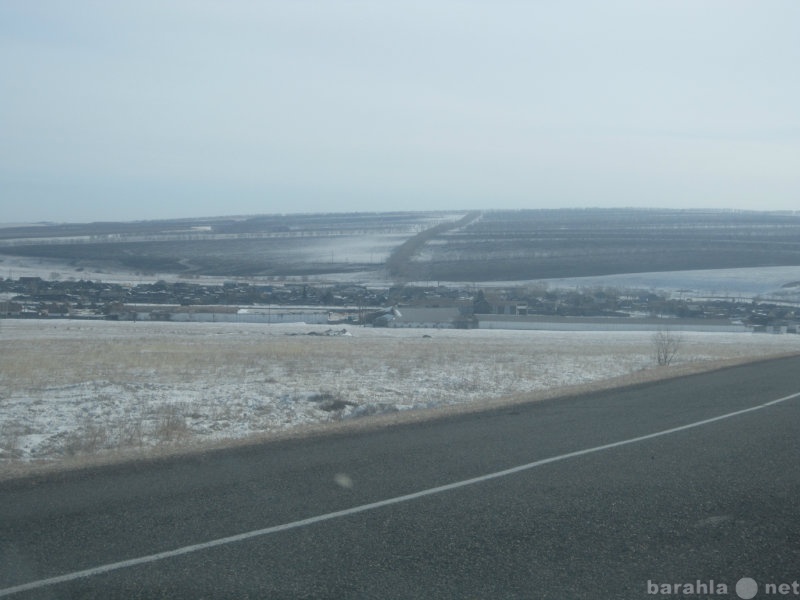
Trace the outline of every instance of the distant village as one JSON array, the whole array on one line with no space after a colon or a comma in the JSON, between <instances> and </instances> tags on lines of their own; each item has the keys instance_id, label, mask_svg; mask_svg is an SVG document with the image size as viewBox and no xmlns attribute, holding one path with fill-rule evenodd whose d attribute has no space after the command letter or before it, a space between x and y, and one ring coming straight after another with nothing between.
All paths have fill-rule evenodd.
<instances>
[{"instance_id":1,"label":"distant village","mask_svg":"<svg viewBox=\"0 0 800 600\"><path fill-rule=\"evenodd\" d=\"M48 280L38 277L0 278L0 318L61 318L84 319L289 323L296 322L402 327L530 329L569 329L589 326L594 329L641 329L680 325L681 329L800 333L800 306L741 298L693 298L683 294L664 295L648 291L633 291L608 288L584 290L550 289L534 286L520 286L503 289L403 286L382 289L350 284L314 284L307 282L254 283L229 282L218 285L163 281L127 285L87 280Z\"/></svg>"}]
</instances>

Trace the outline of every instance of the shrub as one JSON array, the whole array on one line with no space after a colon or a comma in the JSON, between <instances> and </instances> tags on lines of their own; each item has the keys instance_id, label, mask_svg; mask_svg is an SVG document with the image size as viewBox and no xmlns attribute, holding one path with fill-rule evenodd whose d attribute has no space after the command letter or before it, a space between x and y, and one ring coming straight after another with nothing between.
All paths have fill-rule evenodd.
<instances>
[{"instance_id":1,"label":"shrub","mask_svg":"<svg viewBox=\"0 0 800 600\"><path fill-rule=\"evenodd\" d=\"M657 364L661 366L669 366L677 354L681 344L681 337L668 330L660 330L653 335L653 342Z\"/></svg>"}]
</instances>

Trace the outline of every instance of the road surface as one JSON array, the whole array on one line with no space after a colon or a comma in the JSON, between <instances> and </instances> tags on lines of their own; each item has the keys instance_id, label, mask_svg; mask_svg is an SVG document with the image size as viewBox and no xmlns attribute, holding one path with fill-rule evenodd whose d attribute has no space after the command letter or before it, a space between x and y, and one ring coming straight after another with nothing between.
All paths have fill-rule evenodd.
<instances>
[{"instance_id":1,"label":"road surface","mask_svg":"<svg viewBox=\"0 0 800 600\"><path fill-rule=\"evenodd\" d=\"M800 534L800 357L758 363L685 378L382 429L278 442L193 456L0 483L0 597L29 598L551 598L748 597L756 585L759 599L774 588L776 597L800 596Z\"/></svg>"}]
</instances>

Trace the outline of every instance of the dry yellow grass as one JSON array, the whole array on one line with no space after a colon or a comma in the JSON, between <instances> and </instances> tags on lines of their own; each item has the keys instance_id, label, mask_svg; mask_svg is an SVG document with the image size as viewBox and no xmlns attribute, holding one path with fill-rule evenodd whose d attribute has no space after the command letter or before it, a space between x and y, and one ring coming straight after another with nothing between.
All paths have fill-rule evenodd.
<instances>
[{"instance_id":1,"label":"dry yellow grass","mask_svg":"<svg viewBox=\"0 0 800 600\"><path fill-rule=\"evenodd\" d=\"M243 439L269 439L295 432L424 418L454 410L474 410L501 402L529 401L574 391L663 377L794 352L800 347L800 337L739 334L691 334L683 336L681 349L672 368L657 368L649 333L446 331L390 331L355 329L351 338L297 335L325 328L313 327L228 326L219 324L72 323L66 322L4 324L0 357L0 478L30 470L37 457L70 465L229 443ZM22 455L25 440L45 438L36 454ZM331 399L335 410L324 410L319 398ZM378 415L355 421L350 416Z\"/></svg>"}]
</instances>

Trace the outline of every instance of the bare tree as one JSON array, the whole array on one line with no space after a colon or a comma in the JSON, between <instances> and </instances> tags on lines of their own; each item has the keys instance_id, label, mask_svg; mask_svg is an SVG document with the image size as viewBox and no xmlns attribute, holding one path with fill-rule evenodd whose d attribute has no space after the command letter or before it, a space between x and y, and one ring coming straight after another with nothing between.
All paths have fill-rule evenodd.
<instances>
[{"instance_id":1,"label":"bare tree","mask_svg":"<svg viewBox=\"0 0 800 600\"><path fill-rule=\"evenodd\" d=\"M657 364L667 366L671 364L678 352L682 341L681 337L669 330L661 329L653 335L653 342Z\"/></svg>"}]
</instances>

